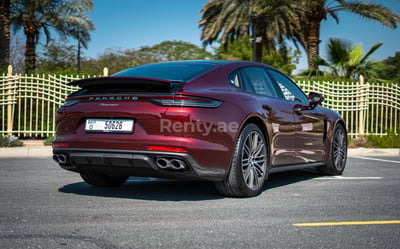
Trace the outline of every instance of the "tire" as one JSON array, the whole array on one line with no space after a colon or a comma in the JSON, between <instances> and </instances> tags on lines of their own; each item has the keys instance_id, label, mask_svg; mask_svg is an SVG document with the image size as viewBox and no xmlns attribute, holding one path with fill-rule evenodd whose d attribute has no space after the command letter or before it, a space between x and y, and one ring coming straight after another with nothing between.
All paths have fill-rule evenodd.
<instances>
[{"instance_id":1,"label":"tire","mask_svg":"<svg viewBox=\"0 0 400 249\"><path fill-rule=\"evenodd\" d=\"M120 186L126 182L129 177L130 176L121 176L101 175L89 173L80 173L81 176L84 181L89 184L96 187L116 187Z\"/></svg>"},{"instance_id":2,"label":"tire","mask_svg":"<svg viewBox=\"0 0 400 249\"><path fill-rule=\"evenodd\" d=\"M331 144L329 161L324 165L317 168L320 174L325 175L341 175L345 169L347 158L347 133L343 125L338 124L335 129Z\"/></svg>"},{"instance_id":3,"label":"tire","mask_svg":"<svg viewBox=\"0 0 400 249\"><path fill-rule=\"evenodd\" d=\"M248 124L241 132L237 141L229 173L227 177L224 181L215 183L216 188L219 193L226 196L237 197L250 197L255 196L261 193L264 183L267 178L270 167L268 160L268 152L266 140L261 130L255 124Z\"/></svg>"}]
</instances>

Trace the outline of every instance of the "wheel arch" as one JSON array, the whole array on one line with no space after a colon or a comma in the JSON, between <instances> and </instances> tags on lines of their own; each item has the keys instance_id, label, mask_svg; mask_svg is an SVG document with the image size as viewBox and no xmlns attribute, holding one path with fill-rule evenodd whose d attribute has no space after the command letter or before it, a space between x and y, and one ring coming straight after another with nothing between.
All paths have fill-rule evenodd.
<instances>
[{"instance_id":1,"label":"wheel arch","mask_svg":"<svg viewBox=\"0 0 400 249\"><path fill-rule=\"evenodd\" d=\"M339 118L335 124L333 128L334 128L338 125L342 125L344 128L346 132L347 135L347 130L344 120L340 119Z\"/></svg>"},{"instance_id":2,"label":"wheel arch","mask_svg":"<svg viewBox=\"0 0 400 249\"><path fill-rule=\"evenodd\" d=\"M331 136L329 136L329 141L330 143L333 138L334 132L336 128L338 125L342 125L342 127L343 127L347 137L348 135L346 125L343 119L338 119L333 125L331 129Z\"/></svg>"},{"instance_id":3,"label":"wheel arch","mask_svg":"<svg viewBox=\"0 0 400 249\"><path fill-rule=\"evenodd\" d=\"M241 127L241 129L239 133L240 134L244 128L245 127L249 124L255 124L262 132L264 136L264 138L267 144L267 150L268 162L270 166L271 164L271 143L269 135L268 130L265 123L264 122L261 117L256 116L252 116L247 119L246 120Z\"/></svg>"},{"instance_id":4,"label":"wheel arch","mask_svg":"<svg viewBox=\"0 0 400 249\"><path fill-rule=\"evenodd\" d=\"M348 135L346 125L343 119L339 119L335 121L330 129L330 131L328 137L328 141L326 144L326 161L329 161L331 157L332 151L332 142L335 130L338 125L342 125L346 134L346 138Z\"/></svg>"}]
</instances>

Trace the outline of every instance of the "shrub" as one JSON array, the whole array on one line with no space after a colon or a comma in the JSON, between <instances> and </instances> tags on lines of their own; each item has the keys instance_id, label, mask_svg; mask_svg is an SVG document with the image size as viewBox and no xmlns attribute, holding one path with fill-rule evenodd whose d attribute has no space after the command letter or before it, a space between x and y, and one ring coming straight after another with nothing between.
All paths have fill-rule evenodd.
<instances>
[{"instance_id":1,"label":"shrub","mask_svg":"<svg viewBox=\"0 0 400 249\"><path fill-rule=\"evenodd\" d=\"M53 135L52 137L48 137L45 141L44 139L44 145L49 146L51 146L53 141L55 137Z\"/></svg>"},{"instance_id":2,"label":"shrub","mask_svg":"<svg viewBox=\"0 0 400 249\"><path fill-rule=\"evenodd\" d=\"M386 136L381 136L383 137L377 136L368 136L368 140L372 142L372 143L376 145L375 147L382 148L400 148L400 134L396 134L392 131L389 130Z\"/></svg>"},{"instance_id":3,"label":"shrub","mask_svg":"<svg viewBox=\"0 0 400 249\"><path fill-rule=\"evenodd\" d=\"M0 147L18 147L23 146L23 142L19 141L17 137L6 137L0 136Z\"/></svg>"}]
</instances>

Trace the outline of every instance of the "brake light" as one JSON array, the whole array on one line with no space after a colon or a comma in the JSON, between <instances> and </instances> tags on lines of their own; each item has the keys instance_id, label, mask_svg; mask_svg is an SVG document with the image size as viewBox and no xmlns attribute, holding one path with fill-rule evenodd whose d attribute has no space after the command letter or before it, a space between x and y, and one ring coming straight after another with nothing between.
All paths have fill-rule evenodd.
<instances>
[{"instance_id":1,"label":"brake light","mask_svg":"<svg viewBox=\"0 0 400 249\"><path fill-rule=\"evenodd\" d=\"M65 148L69 147L69 143L65 142L53 142L52 146L54 147L52 148Z\"/></svg>"},{"instance_id":2,"label":"brake light","mask_svg":"<svg viewBox=\"0 0 400 249\"><path fill-rule=\"evenodd\" d=\"M186 153L189 152L185 149L180 147L176 147L160 146L148 146L148 150L155 151L159 151L176 152Z\"/></svg>"}]
</instances>

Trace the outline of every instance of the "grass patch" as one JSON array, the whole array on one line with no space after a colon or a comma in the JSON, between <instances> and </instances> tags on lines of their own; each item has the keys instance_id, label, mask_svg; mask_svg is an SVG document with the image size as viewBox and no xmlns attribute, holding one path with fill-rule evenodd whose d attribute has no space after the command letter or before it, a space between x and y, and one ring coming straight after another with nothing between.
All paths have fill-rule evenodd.
<instances>
[{"instance_id":1,"label":"grass patch","mask_svg":"<svg viewBox=\"0 0 400 249\"><path fill-rule=\"evenodd\" d=\"M23 146L23 142L21 141L16 137L8 137L0 136L0 147L19 147Z\"/></svg>"},{"instance_id":2,"label":"grass patch","mask_svg":"<svg viewBox=\"0 0 400 249\"><path fill-rule=\"evenodd\" d=\"M366 148L400 148L400 134L396 134L392 131L388 131L386 136L369 136L351 139L350 138L349 144L349 148L365 147Z\"/></svg>"},{"instance_id":3,"label":"grass patch","mask_svg":"<svg viewBox=\"0 0 400 249\"><path fill-rule=\"evenodd\" d=\"M50 137L45 140L43 141L45 142L43 142L45 146L51 146L54 139L55 139L54 135L53 137Z\"/></svg>"},{"instance_id":4,"label":"grass patch","mask_svg":"<svg viewBox=\"0 0 400 249\"><path fill-rule=\"evenodd\" d=\"M369 141L370 141L378 148L400 148L400 134L395 134L394 132L390 131L389 131L386 136L381 136L383 137L377 136L369 136L367 137Z\"/></svg>"}]
</instances>

